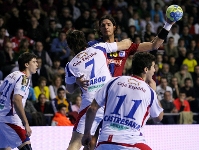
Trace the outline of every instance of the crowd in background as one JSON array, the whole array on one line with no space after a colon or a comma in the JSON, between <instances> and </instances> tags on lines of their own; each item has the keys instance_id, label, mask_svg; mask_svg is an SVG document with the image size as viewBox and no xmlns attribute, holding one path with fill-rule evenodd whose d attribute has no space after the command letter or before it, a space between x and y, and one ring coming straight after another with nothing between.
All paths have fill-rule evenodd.
<instances>
[{"instance_id":1,"label":"crowd in background","mask_svg":"<svg viewBox=\"0 0 199 150\"><path fill-rule=\"evenodd\" d=\"M130 38L134 43L147 42L152 41L159 31L163 26L165 22L165 13L168 6L172 4L176 4L182 7L184 13L182 19L173 25L166 40L158 50L150 52L155 55L157 59L155 69L156 71L153 77L157 85L157 94L165 113L176 113L184 111L199 113L199 16L199 1L195 0L99 0L37 0L0 0L0 81L11 72L18 70L17 58L24 52L32 52L38 56L38 72L31 77L31 86L28 100L25 109L31 125L73 125L76 119L78 110L81 103L81 93L79 89L72 95L66 91L64 80L65 73L64 68L67 62L73 58L74 54L68 46L66 39L66 32L70 29L76 29L84 31L87 41L93 40L99 38L97 30L99 25L99 19L104 15L109 14L113 16L118 26L116 34L116 41L120 41L126 38ZM125 75L132 75L131 66L132 56L127 59L123 73ZM172 116L165 116L162 122L164 124L173 124L177 123L176 118ZM194 116L193 122L197 123L199 116ZM53 114L53 116L42 118L44 114Z\"/></svg>"}]
</instances>

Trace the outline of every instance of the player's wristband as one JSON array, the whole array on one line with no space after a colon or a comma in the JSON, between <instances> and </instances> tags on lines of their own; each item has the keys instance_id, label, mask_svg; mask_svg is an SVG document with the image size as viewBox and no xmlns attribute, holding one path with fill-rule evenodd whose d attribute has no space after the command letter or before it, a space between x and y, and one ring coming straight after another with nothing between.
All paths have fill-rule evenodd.
<instances>
[{"instance_id":1,"label":"player's wristband","mask_svg":"<svg viewBox=\"0 0 199 150\"><path fill-rule=\"evenodd\" d=\"M161 39L165 40L169 32L170 31L168 31L164 28L163 27L159 33L158 32L158 37Z\"/></svg>"},{"instance_id":2,"label":"player's wristband","mask_svg":"<svg viewBox=\"0 0 199 150\"><path fill-rule=\"evenodd\" d=\"M172 26L172 24L170 24L167 22L166 22L163 28L167 30L167 31L171 31L170 30Z\"/></svg>"}]
</instances>

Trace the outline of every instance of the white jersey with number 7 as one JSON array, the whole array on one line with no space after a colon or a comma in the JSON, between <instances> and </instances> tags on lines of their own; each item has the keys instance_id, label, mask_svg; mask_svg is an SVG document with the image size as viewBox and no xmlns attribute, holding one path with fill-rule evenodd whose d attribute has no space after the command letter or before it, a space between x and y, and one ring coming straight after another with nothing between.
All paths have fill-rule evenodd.
<instances>
[{"instance_id":1,"label":"white jersey with number 7","mask_svg":"<svg viewBox=\"0 0 199 150\"><path fill-rule=\"evenodd\" d=\"M65 81L67 84L71 84L75 83L75 78L84 75L85 79L90 80L90 83L87 90L82 89L82 103L80 109L80 111L90 105L97 91L102 88L102 86L112 78L112 77L108 68L107 61L107 53L116 52L117 50L117 45L114 41L114 43L99 43L95 45L84 50L75 56L66 66L65 70L66 72L66 76Z\"/></svg>"}]
</instances>

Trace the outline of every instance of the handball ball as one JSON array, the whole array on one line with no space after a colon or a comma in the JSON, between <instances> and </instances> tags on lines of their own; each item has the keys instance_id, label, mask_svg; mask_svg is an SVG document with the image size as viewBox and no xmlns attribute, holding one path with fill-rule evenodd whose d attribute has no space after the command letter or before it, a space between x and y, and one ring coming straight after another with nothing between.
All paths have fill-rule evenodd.
<instances>
[{"instance_id":1,"label":"handball ball","mask_svg":"<svg viewBox=\"0 0 199 150\"><path fill-rule=\"evenodd\" d=\"M183 15L183 11L181 7L177 5L171 5L167 8L166 13L167 18L171 20L171 21L175 21L175 22L180 20L181 19Z\"/></svg>"}]
</instances>

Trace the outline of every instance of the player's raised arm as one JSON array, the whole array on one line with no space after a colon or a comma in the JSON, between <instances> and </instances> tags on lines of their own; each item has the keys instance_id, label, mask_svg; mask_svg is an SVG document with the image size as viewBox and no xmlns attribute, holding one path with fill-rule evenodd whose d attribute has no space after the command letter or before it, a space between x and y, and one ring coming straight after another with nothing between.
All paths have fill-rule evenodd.
<instances>
[{"instance_id":1,"label":"player's raised arm","mask_svg":"<svg viewBox=\"0 0 199 150\"><path fill-rule=\"evenodd\" d=\"M117 43L117 51L125 50L129 48L131 46L132 42L130 39L125 39L119 42L115 42Z\"/></svg>"},{"instance_id":2,"label":"player's raised arm","mask_svg":"<svg viewBox=\"0 0 199 150\"><path fill-rule=\"evenodd\" d=\"M167 37L168 34L172 26L175 22L171 22L168 18L167 21L164 26L155 38L150 42L144 42L139 44L137 51L140 52L155 50L157 50L162 44Z\"/></svg>"}]
</instances>

